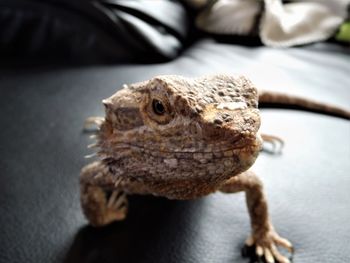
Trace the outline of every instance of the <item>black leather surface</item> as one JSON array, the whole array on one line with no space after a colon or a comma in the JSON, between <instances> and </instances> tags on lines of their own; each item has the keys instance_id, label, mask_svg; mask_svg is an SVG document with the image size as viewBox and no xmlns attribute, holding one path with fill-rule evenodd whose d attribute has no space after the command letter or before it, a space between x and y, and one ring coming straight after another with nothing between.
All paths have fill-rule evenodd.
<instances>
[{"instance_id":1,"label":"black leather surface","mask_svg":"<svg viewBox=\"0 0 350 263\"><path fill-rule=\"evenodd\" d=\"M0 74L0 246L0 262L160 262L241 263L249 261L240 257L240 249L249 231L249 223L243 194L224 195L217 194L193 201L171 201L159 198L145 197L131 197L129 216L126 220L101 229L90 228L80 211L78 177L80 169L87 161L82 157L90 152L85 148L89 141L88 136L82 133L83 120L89 116L102 114L101 99L110 95L123 84L143 80L158 74L181 74L192 76L225 71L232 73L247 73L260 87L278 89L319 99L349 108L350 94L350 63L348 50L326 44L283 50L274 50L266 48L251 48L215 43L209 39L197 43L178 59L170 63L154 65L124 65L77 68L57 68L53 67L16 70L2 70ZM350 187L350 121L307 112L275 109L264 109L262 131L281 136L287 142L283 154L273 156L263 152L253 168L264 181L269 202L272 219L278 231L293 242L296 250L293 262L350 262Z\"/></svg>"},{"instance_id":2,"label":"black leather surface","mask_svg":"<svg viewBox=\"0 0 350 263\"><path fill-rule=\"evenodd\" d=\"M188 16L187 12L180 2L167 0L162 1L144 0L77 0L73 1L67 0L0 0L0 60L6 59L7 64L16 60L23 62L23 58L38 61L63 61L73 63L100 63L133 61L151 62L168 60L177 56L182 49L189 29Z\"/></svg>"}]
</instances>

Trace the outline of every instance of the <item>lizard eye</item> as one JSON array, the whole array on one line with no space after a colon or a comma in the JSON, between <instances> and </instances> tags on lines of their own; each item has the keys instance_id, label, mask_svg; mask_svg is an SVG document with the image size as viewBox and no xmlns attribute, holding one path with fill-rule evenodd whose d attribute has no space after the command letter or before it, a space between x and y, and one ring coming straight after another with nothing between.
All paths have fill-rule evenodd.
<instances>
[{"instance_id":1,"label":"lizard eye","mask_svg":"<svg viewBox=\"0 0 350 263\"><path fill-rule=\"evenodd\" d=\"M154 99L152 102L152 107L155 114L159 115L163 115L165 112L165 107L161 101Z\"/></svg>"},{"instance_id":2,"label":"lizard eye","mask_svg":"<svg viewBox=\"0 0 350 263\"><path fill-rule=\"evenodd\" d=\"M170 122L173 118L174 116L174 112L169 101L168 100L165 96L156 96L154 97L149 99L145 105L144 108L148 118L155 122L159 124L166 124Z\"/></svg>"}]
</instances>

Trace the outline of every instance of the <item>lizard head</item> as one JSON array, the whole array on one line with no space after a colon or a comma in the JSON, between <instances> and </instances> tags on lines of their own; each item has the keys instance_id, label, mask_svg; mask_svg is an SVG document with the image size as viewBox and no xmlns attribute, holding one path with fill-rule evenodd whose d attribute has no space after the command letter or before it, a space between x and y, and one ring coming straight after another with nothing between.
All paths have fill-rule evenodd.
<instances>
[{"instance_id":1,"label":"lizard head","mask_svg":"<svg viewBox=\"0 0 350 263\"><path fill-rule=\"evenodd\" d=\"M222 75L204 77L191 79L178 76L160 76L147 81L126 86L109 98L103 101L106 109L105 120L101 127L99 137L100 155L109 160L113 158L114 172L119 175L132 178L148 186L154 194L159 194L172 198L189 198L196 195L206 194L229 178L248 169L254 162L261 148L261 140L258 132L260 121L257 90L247 78Z\"/></svg>"}]
</instances>

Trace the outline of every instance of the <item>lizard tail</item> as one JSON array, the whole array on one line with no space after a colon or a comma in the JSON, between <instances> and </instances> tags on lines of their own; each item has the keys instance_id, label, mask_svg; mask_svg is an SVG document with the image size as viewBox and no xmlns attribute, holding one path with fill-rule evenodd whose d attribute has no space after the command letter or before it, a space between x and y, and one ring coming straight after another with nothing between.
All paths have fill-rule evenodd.
<instances>
[{"instance_id":1,"label":"lizard tail","mask_svg":"<svg viewBox=\"0 0 350 263\"><path fill-rule=\"evenodd\" d=\"M308 110L329 115L335 116L350 120L350 111L346 109L328 104L296 96L286 94L277 92L265 91L259 92L259 104L266 107L274 107L291 108Z\"/></svg>"}]
</instances>

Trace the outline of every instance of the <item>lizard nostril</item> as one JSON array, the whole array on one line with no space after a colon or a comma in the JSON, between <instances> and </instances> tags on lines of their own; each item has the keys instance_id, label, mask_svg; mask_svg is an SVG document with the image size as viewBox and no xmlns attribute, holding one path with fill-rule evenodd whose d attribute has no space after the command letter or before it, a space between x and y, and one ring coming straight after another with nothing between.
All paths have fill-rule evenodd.
<instances>
[{"instance_id":1,"label":"lizard nostril","mask_svg":"<svg viewBox=\"0 0 350 263\"><path fill-rule=\"evenodd\" d=\"M107 108L111 106L112 104L111 100L107 99L103 99L102 101L103 105Z\"/></svg>"},{"instance_id":2,"label":"lizard nostril","mask_svg":"<svg viewBox=\"0 0 350 263\"><path fill-rule=\"evenodd\" d=\"M214 122L216 124L221 124L224 122L220 119L215 119Z\"/></svg>"}]
</instances>

